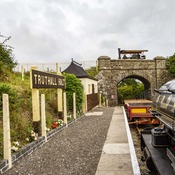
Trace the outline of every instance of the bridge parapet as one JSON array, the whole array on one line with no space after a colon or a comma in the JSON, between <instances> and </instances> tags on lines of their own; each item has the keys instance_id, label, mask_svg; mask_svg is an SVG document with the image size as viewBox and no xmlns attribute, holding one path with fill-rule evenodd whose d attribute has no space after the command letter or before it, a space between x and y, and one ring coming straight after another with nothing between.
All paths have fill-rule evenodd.
<instances>
[{"instance_id":1,"label":"bridge parapet","mask_svg":"<svg viewBox=\"0 0 175 175\"><path fill-rule=\"evenodd\" d=\"M155 65L155 64L154 60L143 60L129 59L127 60L111 60L111 69L124 70L135 70L139 69L137 70L144 69L142 70L149 69L154 69Z\"/></svg>"},{"instance_id":2,"label":"bridge parapet","mask_svg":"<svg viewBox=\"0 0 175 175\"><path fill-rule=\"evenodd\" d=\"M166 59L163 57L156 57L153 59L146 60L138 59L122 59L124 60L118 59L114 59L116 60L109 58L111 57L106 56L102 56L98 58L98 70L111 69L130 69L130 70L132 69L136 70L137 69L141 70L140 69L146 70L149 69L165 69L165 67Z\"/></svg>"}]
</instances>

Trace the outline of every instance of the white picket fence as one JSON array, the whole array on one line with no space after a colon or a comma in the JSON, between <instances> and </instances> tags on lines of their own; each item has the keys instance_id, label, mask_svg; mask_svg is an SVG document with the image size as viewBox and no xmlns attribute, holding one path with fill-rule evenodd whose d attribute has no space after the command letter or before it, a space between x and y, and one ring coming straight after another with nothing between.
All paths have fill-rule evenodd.
<instances>
[{"instance_id":1,"label":"white picket fence","mask_svg":"<svg viewBox=\"0 0 175 175\"><path fill-rule=\"evenodd\" d=\"M15 72L22 72L22 69L24 69L24 72L30 71L31 66L37 66L38 68L38 70L48 72L56 72L58 68L58 71L62 72L63 71L69 66L71 62L61 62L55 63L57 62L53 63L38 63L32 62L34 63L18 63L18 64L14 69ZM81 64L84 69L88 69L88 68L96 66L96 60L92 60L88 61L81 61L77 63Z\"/></svg>"}]
</instances>

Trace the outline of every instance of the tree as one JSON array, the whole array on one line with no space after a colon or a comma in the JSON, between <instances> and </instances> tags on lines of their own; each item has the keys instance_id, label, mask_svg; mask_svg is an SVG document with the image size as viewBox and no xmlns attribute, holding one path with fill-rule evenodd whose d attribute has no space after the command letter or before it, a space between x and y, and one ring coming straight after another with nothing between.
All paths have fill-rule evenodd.
<instances>
[{"instance_id":1,"label":"tree","mask_svg":"<svg viewBox=\"0 0 175 175\"><path fill-rule=\"evenodd\" d=\"M137 85L137 81L135 79L131 78L126 78L120 82L118 86L120 87L123 86L127 86L125 85L130 86L128 85L133 86Z\"/></svg>"},{"instance_id":2,"label":"tree","mask_svg":"<svg viewBox=\"0 0 175 175\"><path fill-rule=\"evenodd\" d=\"M12 71L12 70L17 64L17 63L14 59L14 55L12 53L12 49L14 48L10 47L12 46L6 45L6 42L12 37L8 37L6 38L4 36L0 35L0 37L1 37L5 38L4 40L1 44L0 42L0 72L2 73L4 71L8 70Z\"/></svg>"},{"instance_id":3,"label":"tree","mask_svg":"<svg viewBox=\"0 0 175 175\"><path fill-rule=\"evenodd\" d=\"M136 99L140 98L140 94L142 94L144 90L144 86L143 83L141 83L132 78L129 78L125 79L121 82L120 83L118 86L118 100L121 105L123 102L123 100L128 99Z\"/></svg>"},{"instance_id":4,"label":"tree","mask_svg":"<svg viewBox=\"0 0 175 175\"><path fill-rule=\"evenodd\" d=\"M79 111L80 112L82 108L83 98L83 86L81 82L74 74L69 74L65 73L63 74L66 80L66 89L67 103L68 111L73 111L73 95L74 91L76 95L76 105L77 111Z\"/></svg>"},{"instance_id":5,"label":"tree","mask_svg":"<svg viewBox=\"0 0 175 175\"><path fill-rule=\"evenodd\" d=\"M91 68L84 70L88 73L87 74L93 77L95 77L98 73L98 72L95 66L93 67L89 67Z\"/></svg>"},{"instance_id":6,"label":"tree","mask_svg":"<svg viewBox=\"0 0 175 175\"><path fill-rule=\"evenodd\" d=\"M171 56L166 59L166 68L170 74L173 74L171 75L175 76L175 52L174 55Z\"/></svg>"}]
</instances>

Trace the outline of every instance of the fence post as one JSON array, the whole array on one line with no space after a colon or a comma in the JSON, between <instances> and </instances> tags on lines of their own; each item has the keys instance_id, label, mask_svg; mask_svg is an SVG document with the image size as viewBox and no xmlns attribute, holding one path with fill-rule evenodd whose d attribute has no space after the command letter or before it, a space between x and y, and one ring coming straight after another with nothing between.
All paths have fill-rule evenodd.
<instances>
[{"instance_id":1,"label":"fence post","mask_svg":"<svg viewBox=\"0 0 175 175\"><path fill-rule=\"evenodd\" d=\"M103 106L101 104L101 99L102 97L100 92L99 97L99 107Z\"/></svg>"},{"instance_id":2,"label":"fence post","mask_svg":"<svg viewBox=\"0 0 175 175\"><path fill-rule=\"evenodd\" d=\"M88 107L87 106L87 96L85 90L84 93L84 97L82 107L83 114L84 113L86 112Z\"/></svg>"},{"instance_id":3,"label":"fence post","mask_svg":"<svg viewBox=\"0 0 175 175\"><path fill-rule=\"evenodd\" d=\"M58 112L61 116L62 118L63 106L63 100L62 102L63 97L62 92L63 94L62 89L57 89L57 102L58 108Z\"/></svg>"},{"instance_id":4,"label":"fence post","mask_svg":"<svg viewBox=\"0 0 175 175\"><path fill-rule=\"evenodd\" d=\"M58 90L57 88L57 103L58 113L59 117L63 118L62 117L63 113L63 90L59 88ZM58 71L58 63L56 63L56 69L57 75L61 75L61 72Z\"/></svg>"},{"instance_id":5,"label":"fence post","mask_svg":"<svg viewBox=\"0 0 175 175\"><path fill-rule=\"evenodd\" d=\"M22 77L22 81L24 81L24 66L22 64L21 69Z\"/></svg>"},{"instance_id":6,"label":"fence post","mask_svg":"<svg viewBox=\"0 0 175 175\"><path fill-rule=\"evenodd\" d=\"M3 94L3 144L4 152L3 150L4 154L4 159L8 160L9 168L9 170L12 166L11 150L11 145L10 130L10 124L9 109L9 98L7 94Z\"/></svg>"},{"instance_id":7,"label":"fence post","mask_svg":"<svg viewBox=\"0 0 175 175\"><path fill-rule=\"evenodd\" d=\"M41 121L42 125L41 123L42 131L42 136L46 137L45 138L45 142L47 142L46 126L46 122L45 109L45 95L43 94L41 94Z\"/></svg>"},{"instance_id":8,"label":"fence post","mask_svg":"<svg viewBox=\"0 0 175 175\"><path fill-rule=\"evenodd\" d=\"M106 107L108 107L108 99L106 99Z\"/></svg>"},{"instance_id":9,"label":"fence post","mask_svg":"<svg viewBox=\"0 0 175 175\"><path fill-rule=\"evenodd\" d=\"M76 100L75 91L73 94L73 114L75 120L76 118Z\"/></svg>"},{"instance_id":10,"label":"fence post","mask_svg":"<svg viewBox=\"0 0 175 175\"><path fill-rule=\"evenodd\" d=\"M58 72L58 63L56 63L56 72Z\"/></svg>"},{"instance_id":11,"label":"fence post","mask_svg":"<svg viewBox=\"0 0 175 175\"><path fill-rule=\"evenodd\" d=\"M64 91L64 122L67 126L67 111L66 98L66 93Z\"/></svg>"}]
</instances>

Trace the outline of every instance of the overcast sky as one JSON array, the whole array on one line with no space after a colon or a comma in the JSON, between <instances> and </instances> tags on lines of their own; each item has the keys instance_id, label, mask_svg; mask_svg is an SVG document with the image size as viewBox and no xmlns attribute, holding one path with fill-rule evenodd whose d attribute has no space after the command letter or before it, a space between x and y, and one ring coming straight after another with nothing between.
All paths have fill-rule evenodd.
<instances>
[{"instance_id":1,"label":"overcast sky","mask_svg":"<svg viewBox=\"0 0 175 175\"><path fill-rule=\"evenodd\" d=\"M14 52L15 58L19 63L46 62L69 62L73 58L77 61L82 61L95 60L102 55L106 55L114 59L118 59L118 48L125 49L145 49L149 51L146 54L148 59L152 59L157 56L162 56L166 57L174 54L175 50L175 0L0 0L0 34L6 36L12 36L8 44L14 47Z\"/></svg>"}]
</instances>

